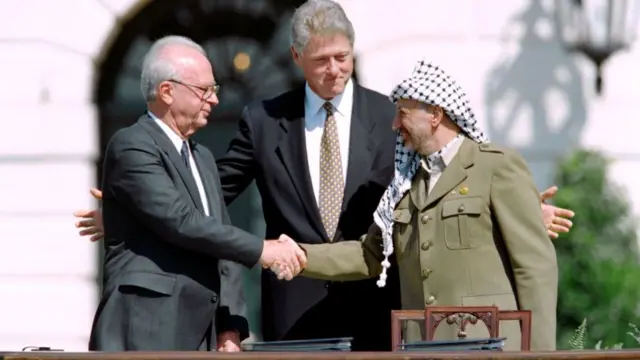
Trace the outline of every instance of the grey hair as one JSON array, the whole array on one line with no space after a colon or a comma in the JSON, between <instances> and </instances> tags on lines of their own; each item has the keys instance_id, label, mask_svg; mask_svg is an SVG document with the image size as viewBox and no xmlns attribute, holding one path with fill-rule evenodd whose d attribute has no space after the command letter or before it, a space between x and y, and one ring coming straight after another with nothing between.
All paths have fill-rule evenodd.
<instances>
[{"instance_id":1,"label":"grey hair","mask_svg":"<svg viewBox=\"0 0 640 360\"><path fill-rule=\"evenodd\" d=\"M160 38L154 42L146 54L143 61L141 77L141 89L144 99L148 102L156 100L158 86L161 82L173 79L177 79L180 75L177 70L173 61L164 54L165 50L171 46L181 46L191 48L201 53L206 56L206 53L201 46L189 38L182 36L171 35Z\"/></svg>"},{"instance_id":2,"label":"grey hair","mask_svg":"<svg viewBox=\"0 0 640 360\"><path fill-rule=\"evenodd\" d=\"M298 53L302 53L312 35L324 35L338 33L345 35L348 39L352 48L355 40L355 34L353 26L343 9L339 4L331 0L309 0L297 9L293 15L290 38L291 45Z\"/></svg>"}]
</instances>

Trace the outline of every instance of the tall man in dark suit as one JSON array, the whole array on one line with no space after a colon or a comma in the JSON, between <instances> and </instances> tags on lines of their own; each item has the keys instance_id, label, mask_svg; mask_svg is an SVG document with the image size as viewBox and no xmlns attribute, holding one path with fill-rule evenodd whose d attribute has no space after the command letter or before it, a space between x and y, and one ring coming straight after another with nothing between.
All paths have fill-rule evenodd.
<instances>
[{"instance_id":1,"label":"tall man in dark suit","mask_svg":"<svg viewBox=\"0 0 640 360\"><path fill-rule=\"evenodd\" d=\"M237 278L232 284L224 274L232 264L224 264L222 260L233 261L248 267L260 263L266 266L282 261L299 267L304 258L296 244L284 241L265 241L230 225L213 156L210 151L188 139L194 132L206 125L211 108L218 103L216 86L211 66L203 49L187 38L173 36L157 40L144 59L141 86L149 110L133 126L119 130L111 139L105 153L103 187L103 209L106 253L104 265L103 293L94 322L89 345L90 350L114 351L131 350L206 350L237 351L240 341L248 336L248 325L242 314L242 284Z\"/></svg>"},{"instance_id":2,"label":"tall man in dark suit","mask_svg":"<svg viewBox=\"0 0 640 360\"><path fill-rule=\"evenodd\" d=\"M239 123L239 131L231 143L227 154L218 161L226 201L233 201L255 179L262 198L267 237L276 233L318 244L349 239L367 229L372 220L371 216L392 174L394 138L391 128L394 109L385 96L360 86L352 79L354 29L342 8L336 2L323 0L306 2L293 15L291 34L293 59L303 72L306 80L304 86L265 101L251 103L244 110ZM390 337L390 309L399 307L398 288L391 282L389 288L378 289L373 280L350 283L331 282L299 277L290 282L280 282L272 272L264 271L262 275L262 329L265 340L324 338L342 336L353 336L352 350L387 350ZM377 324L373 330L369 323ZM373 298L377 301L363 301Z\"/></svg>"},{"instance_id":3,"label":"tall man in dark suit","mask_svg":"<svg viewBox=\"0 0 640 360\"><path fill-rule=\"evenodd\" d=\"M396 109L386 96L358 85L352 80L353 62L354 29L340 5L330 0L314 0L303 4L293 15L291 34L293 59L304 73L307 85L265 101L254 102L245 108L239 122L239 130L227 153L218 163L225 200L228 205L255 180L262 198L267 237L277 234L286 234L297 240L318 244L356 238L367 231L378 203L393 175L395 134L391 127ZM324 281L300 277L288 282L279 282L273 273L265 271L262 278L262 295L263 337L267 340L320 338L342 336L354 336L353 350L390 350L390 310L400 308L398 282L392 268L386 288L377 288L374 279L345 283ZM100 239L100 215L94 211L78 211L75 216L86 217L77 223L82 235L92 235L92 240ZM563 231L561 213L553 214L555 207L546 213L558 223L556 231Z\"/></svg>"}]
</instances>

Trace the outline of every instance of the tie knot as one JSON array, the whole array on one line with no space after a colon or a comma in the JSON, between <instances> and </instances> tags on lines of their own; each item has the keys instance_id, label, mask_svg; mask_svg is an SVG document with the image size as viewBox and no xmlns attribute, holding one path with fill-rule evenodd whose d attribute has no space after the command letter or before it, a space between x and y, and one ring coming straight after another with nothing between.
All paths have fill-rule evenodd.
<instances>
[{"instance_id":1,"label":"tie knot","mask_svg":"<svg viewBox=\"0 0 640 360\"><path fill-rule=\"evenodd\" d=\"M444 161L442 157L441 151L438 152L422 158L425 170L430 173L434 171L441 171L443 170L445 166Z\"/></svg>"},{"instance_id":2,"label":"tie knot","mask_svg":"<svg viewBox=\"0 0 640 360\"><path fill-rule=\"evenodd\" d=\"M332 116L334 113L334 109L333 105L329 102L325 102L323 105L323 107L326 111L327 112L327 116Z\"/></svg>"},{"instance_id":3,"label":"tie knot","mask_svg":"<svg viewBox=\"0 0 640 360\"><path fill-rule=\"evenodd\" d=\"M189 149L188 145L186 141L183 141L182 143L181 152L184 154L189 154Z\"/></svg>"}]
</instances>

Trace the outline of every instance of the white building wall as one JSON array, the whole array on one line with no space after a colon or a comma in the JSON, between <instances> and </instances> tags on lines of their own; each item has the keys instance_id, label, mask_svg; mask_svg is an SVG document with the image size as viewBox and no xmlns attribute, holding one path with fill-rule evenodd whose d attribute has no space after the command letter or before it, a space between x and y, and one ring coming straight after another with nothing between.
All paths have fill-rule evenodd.
<instances>
[{"instance_id":1,"label":"white building wall","mask_svg":"<svg viewBox=\"0 0 640 360\"><path fill-rule=\"evenodd\" d=\"M110 8L102 7L98 1L76 0L25 0L0 2L0 52L2 56L0 96L0 106L2 110L0 138L0 350L18 350L27 345L48 346L70 350L86 350L89 331L97 302L96 273L97 246L77 236L72 213L75 209L95 207L87 191L95 183L95 160L98 155L97 113L91 99L94 85L94 60L102 50L104 41L114 25L114 14L125 10L131 5L122 1L111 1Z\"/></svg>"},{"instance_id":2,"label":"white building wall","mask_svg":"<svg viewBox=\"0 0 640 360\"><path fill-rule=\"evenodd\" d=\"M640 188L636 183L640 170L640 122L634 120L640 110L640 45L636 42L628 52L616 54L604 66L604 91L602 95L595 94L595 66L581 54L569 55L555 38L553 0L476 1L472 0L428 1L412 0L341 0L356 29L356 49L361 83L386 94L398 81L409 76L416 61L425 57L439 64L457 80L467 93L481 124L493 142L518 148L528 160L539 188L543 189L553 184L553 169L557 158L576 145L603 150L612 158L611 179L625 187L636 214L640 214ZM637 27L640 34L640 22Z\"/></svg>"},{"instance_id":3,"label":"white building wall","mask_svg":"<svg viewBox=\"0 0 640 360\"><path fill-rule=\"evenodd\" d=\"M0 350L17 350L28 345L52 346L69 350L85 350L96 303L96 245L78 237L73 226L72 210L96 206L86 191L95 184L94 159L98 156L97 113L91 98L95 85L94 62L102 53L106 38L117 29L116 19L131 10L137 0L25 0L0 2L0 52L4 61L0 71L0 108L2 112L0 140ZM616 55L605 67L605 94L598 98L594 93L592 64L579 56L568 56L553 38L552 0L475 1L471 0L341 0L357 31L358 71L363 84L386 94L397 81L409 75L416 60L426 55L455 76L467 92L485 129L494 141L519 148L528 159L540 189L552 184L553 161L574 144L604 149L616 160L610 172L614 180L626 187L636 213L640 213L640 187L635 186L636 173L640 174L640 123L635 118L640 109L638 86L640 79L640 48L637 44L629 53Z\"/></svg>"}]
</instances>

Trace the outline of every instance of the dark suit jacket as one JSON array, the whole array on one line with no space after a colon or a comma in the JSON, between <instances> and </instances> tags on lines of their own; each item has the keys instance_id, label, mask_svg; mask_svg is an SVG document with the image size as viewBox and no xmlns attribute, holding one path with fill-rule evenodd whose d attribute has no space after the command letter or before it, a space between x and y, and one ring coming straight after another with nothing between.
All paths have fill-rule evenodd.
<instances>
[{"instance_id":1,"label":"dark suit jacket","mask_svg":"<svg viewBox=\"0 0 640 360\"><path fill-rule=\"evenodd\" d=\"M302 243L322 243L327 241L312 188L309 172L305 145L304 86L274 98L250 104L244 110L239 123L239 131L231 143L227 153L218 163L225 200L229 204L255 179L260 193L266 225L266 238L276 238L283 233ZM263 271L262 294L263 335L266 340L354 336L353 350L377 350L390 348L390 309L399 307L399 288L392 272L386 288L378 289L374 280L345 283L329 282L299 277L290 282L280 281L269 271ZM393 174L395 135L391 128L396 109L386 96L355 84L350 138L349 157L342 214L334 240L356 239L366 232L373 220L373 213ZM370 301L373 296L378 300Z\"/></svg>"},{"instance_id":2,"label":"dark suit jacket","mask_svg":"<svg viewBox=\"0 0 640 360\"><path fill-rule=\"evenodd\" d=\"M251 267L259 261L263 245L263 240L230 225L225 203L222 200L219 177L212 154L204 147L191 141L192 153L197 164L208 199L210 216L205 215L194 178L168 137L150 116L144 115L137 123L114 134L107 148L104 161L103 196L103 213L105 233L105 256L102 298L95 317L89 346L90 350L112 351L135 350L198 350L207 335L211 347L215 346L216 332L232 329L238 330L243 338L248 337L248 327L243 315L242 283L239 270L232 261Z\"/></svg>"}]
</instances>

